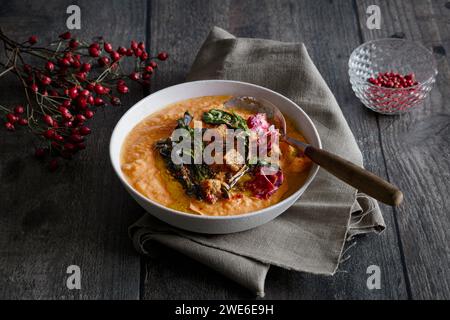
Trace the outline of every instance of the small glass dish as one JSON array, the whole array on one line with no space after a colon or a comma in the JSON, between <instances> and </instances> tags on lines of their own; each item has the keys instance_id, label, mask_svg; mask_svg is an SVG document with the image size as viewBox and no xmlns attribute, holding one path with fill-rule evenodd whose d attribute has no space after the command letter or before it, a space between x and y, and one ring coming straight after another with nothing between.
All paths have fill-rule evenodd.
<instances>
[{"instance_id":1,"label":"small glass dish","mask_svg":"<svg viewBox=\"0 0 450 320\"><path fill-rule=\"evenodd\" d=\"M437 71L437 66L432 52L421 45L411 41L400 39L382 39L371 41L363 44L354 50L349 59L349 71L350 81L352 88L356 95L366 107L374 111L382 114L391 115L399 114L407 112L422 102L427 96L431 90L436 79ZM380 73L385 73L388 72L397 73L403 75L414 74L418 84L405 88L393 88L381 87L369 82L370 77L377 78Z\"/></svg>"}]
</instances>

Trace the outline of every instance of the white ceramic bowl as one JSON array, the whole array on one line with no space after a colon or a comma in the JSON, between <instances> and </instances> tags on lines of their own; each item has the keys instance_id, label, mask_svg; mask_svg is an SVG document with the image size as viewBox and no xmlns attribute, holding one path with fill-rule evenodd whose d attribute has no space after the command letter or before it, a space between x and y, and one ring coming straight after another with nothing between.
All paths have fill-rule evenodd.
<instances>
[{"instance_id":1,"label":"white ceramic bowl","mask_svg":"<svg viewBox=\"0 0 450 320\"><path fill-rule=\"evenodd\" d=\"M278 203L265 209L245 214L233 216L203 216L190 214L174 210L166 207L145 197L135 190L127 181L121 169L120 156L122 145L129 132L141 121L148 116L170 104L195 97L219 95L226 95L241 96L246 95L267 100L278 106L282 113L290 117L311 145L321 148L321 142L316 128L305 112L297 105L287 98L269 89L248 83L222 80L206 80L185 83L166 88L150 95L138 102L125 113L117 124L112 134L110 145L110 156L114 170L129 193L144 209L157 218L173 226L190 231L209 234L221 234L232 233L247 230L264 224L274 219L290 207L305 191L315 176L318 170L318 165L313 165L306 181L302 187L289 197Z\"/></svg>"}]
</instances>

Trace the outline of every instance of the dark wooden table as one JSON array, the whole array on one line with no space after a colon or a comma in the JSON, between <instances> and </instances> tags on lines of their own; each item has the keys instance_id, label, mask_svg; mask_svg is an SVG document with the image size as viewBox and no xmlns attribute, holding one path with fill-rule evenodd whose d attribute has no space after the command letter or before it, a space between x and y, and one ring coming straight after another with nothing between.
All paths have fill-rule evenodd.
<instances>
[{"instance_id":1,"label":"dark wooden table","mask_svg":"<svg viewBox=\"0 0 450 320\"><path fill-rule=\"evenodd\" d=\"M267 298L290 299L450 299L450 59L450 3L446 0L357 0L287 1L259 0L250 1L222 0L107 1L31 0L24 1L2 0L0 7L0 25L9 36L25 39L32 34L38 34L43 41L52 39L65 30L66 8L71 4L78 4L82 11L82 28L77 34L85 38L102 35L116 44L128 44L131 39L144 39L152 50L167 50L172 55L153 82L152 91L182 82L202 42L213 25L220 26L239 36L268 38L286 41L304 41L315 63L337 98L364 155L366 167L396 184L406 193L405 203L398 210L382 206L388 228L383 235L358 238L357 245L350 251L351 257L334 277L316 276L271 268L266 284ZM33 158L25 135L0 132L0 299L144 299L211 298L222 299L253 298L251 293L196 262L169 250L157 258L142 258L135 253L127 236L127 227L143 213L122 187L109 165L108 144L112 129L124 111L148 93L136 89L126 98L124 107L109 107L98 114L92 123L93 133L85 153L58 172L50 174ZM401 117L380 116L365 109L353 94L348 81L347 62L351 51L364 41L391 36L402 37L419 41L435 52L439 66L437 84L425 105ZM0 80L0 100L2 104L16 103L21 92L17 82ZM72 264L80 265L82 275L82 290L66 289L66 267ZM366 8L372 3L381 7L382 21L381 30L368 30ZM367 290L368 265L381 266L381 290Z\"/></svg>"}]
</instances>

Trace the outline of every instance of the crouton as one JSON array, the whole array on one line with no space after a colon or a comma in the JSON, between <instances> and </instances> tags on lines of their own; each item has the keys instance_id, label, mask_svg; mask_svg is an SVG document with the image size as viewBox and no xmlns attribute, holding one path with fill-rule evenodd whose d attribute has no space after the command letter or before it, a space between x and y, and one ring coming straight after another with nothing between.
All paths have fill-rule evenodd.
<instances>
[{"instance_id":1,"label":"crouton","mask_svg":"<svg viewBox=\"0 0 450 320\"><path fill-rule=\"evenodd\" d=\"M201 189L203 197L209 202L211 203L215 203L218 199L222 197L222 183L220 180L216 179L206 179L201 182Z\"/></svg>"},{"instance_id":2,"label":"crouton","mask_svg":"<svg viewBox=\"0 0 450 320\"><path fill-rule=\"evenodd\" d=\"M224 159L224 161L228 169L234 173L238 171L242 166L245 163L244 158L236 149L231 149L225 154Z\"/></svg>"}]
</instances>

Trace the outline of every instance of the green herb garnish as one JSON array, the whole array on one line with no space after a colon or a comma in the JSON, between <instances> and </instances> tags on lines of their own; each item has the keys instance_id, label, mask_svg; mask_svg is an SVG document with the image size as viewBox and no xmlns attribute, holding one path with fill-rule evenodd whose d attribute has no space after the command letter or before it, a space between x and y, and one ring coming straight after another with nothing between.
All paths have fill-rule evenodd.
<instances>
[{"instance_id":1,"label":"green herb garnish","mask_svg":"<svg viewBox=\"0 0 450 320\"><path fill-rule=\"evenodd\" d=\"M234 113L230 113L223 110L217 109L211 109L211 110L203 114L203 120L205 123L218 125L222 124L226 124L229 128L236 129L241 129L248 132L248 127L246 121L240 116Z\"/></svg>"},{"instance_id":2,"label":"green herb garnish","mask_svg":"<svg viewBox=\"0 0 450 320\"><path fill-rule=\"evenodd\" d=\"M194 164L194 153L192 147L190 154L192 158L192 164L184 164L178 165L172 162L171 154L174 146L179 141L173 141L169 138L163 140L158 141L155 146L164 160L169 171L172 175L175 178L180 182L188 195L195 196L200 199L202 198L202 192L201 194L200 184L203 180L211 178L213 174L208 165L204 164ZM177 120L177 125L176 129L185 129L190 136L193 142L193 146L194 148L194 129L189 126L194 117L189 112L185 112L183 118Z\"/></svg>"}]
</instances>

